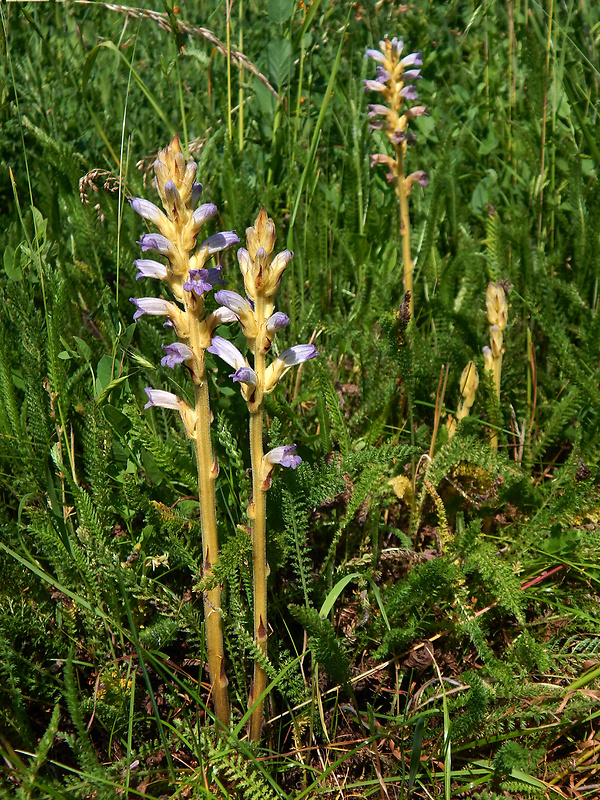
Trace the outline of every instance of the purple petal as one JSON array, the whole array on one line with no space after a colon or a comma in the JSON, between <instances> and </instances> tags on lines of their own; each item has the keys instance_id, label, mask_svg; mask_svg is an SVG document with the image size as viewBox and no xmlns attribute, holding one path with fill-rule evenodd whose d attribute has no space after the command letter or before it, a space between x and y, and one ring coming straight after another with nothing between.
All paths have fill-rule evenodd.
<instances>
[{"instance_id":1,"label":"purple petal","mask_svg":"<svg viewBox=\"0 0 600 800\"><path fill-rule=\"evenodd\" d=\"M237 315L229 309L225 307L219 307L211 314L215 327L219 324L233 322L237 321L239 319Z\"/></svg>"},{"instance_id":2,"label":"purple petal","mask_svg":"<svg viewBox=\"0 0 600 800\"><path fill-rule=\"evenodd\" d=\"M241 382L249 385L256 386L257 382L257 376L253 369L252 370L249 366L245 366L238 369L233 374L228 375L235 382Z\"/></svg>"},{"instance_id":3,"label":"purple petal","mask_svg":"<svg viewBox=\"0 0 600 800\"><path fill-rule=\"evenodd\" d=\"M281 312L276 312L268 319L266 324L266 328L269 333L273 333L286 327L290 324L290 319L285 313Z\"/></svg>"},{"instance_id":4,"label":"purple petal","mask_svg":"<svg viewBox=\"0 0 600 800\"><path fill-rule=\"evenodd\" d=\"M168 316L172 308L172 305L166 301L160 298L148 297L142 298L130 298L130 300L138 309L135 313L133 318L136 322L143 314L158 315L166 315Z\"/></svg>"},{"instance_id":5,"label":"purple petal","mask_svg":"<svg viewBox=\"0 0 600 800\"><path fill-rule=\"evenodd\" d=\"M395 144L399 144L406 140L407 136L406 132L405 132L398 128L390 137L391 141Z\"/></svg>"},{"instance_id":6,"label":"purple petal","mask_svg":"<svg viewBox=\"0 0 600 800\"><path fill-rule=\"evenodd\" d=\"M153 234L144 234L139 242L143 252L149 250L153 250L163 255L169 255L172 251L172 246L170 241L163 235L151 233Z\"/></svg>"},{"instance_id":7,"label":"purple petal","mask_svg":"<svg viewBox=\"0 0 600 800\"><path fill-rule=\"evenodd\" d=\"M207 247L209 254L212 254L220 251L240 241L235 231L228 231L215 234L207 239L202 243L201 248Z\"/></svg>"},{"instance_id":8,"label":"purple petal","mask_svg":"<svg viewBox=\"0 0 600 800\"><path fill-rule=\"evenodd\" d=\"M137 259L134 263L139 272L135 280L139 280L146 277L164 279L167 274L167 269L165 265L150 259Z\"/></svg>"},{"instance_id":9,"label":"purple petal","mask_svg":"<svg viewBox=\"0 0 600 800\"><path fill-rule=\"evenodd\" d=\"M414 86L409 84L405 86L400 90L399 95L407 99L412 100L418 99L418 95Z\"/></svg>"},{"instance_id":10,"label":"purple petal","mask_svg":"<svg viewBox=\"0 0 600 800\"><path fill-rule=\"evenodd\" d=\"M193 357L193 351L186 345L180 342L178 342L166 346L162 344L162 348L166 355L161 360L161 365L174 369L175 365L183 363Z\"/></svg>"},{"instance_id":11,"label":"purple petal","mask_svg":"<svg viewBox=\"0 0 600 800\"><path fill-rule=\"evenodd\" d=\"M369 116L383 115L387 115L389 110L387 106L380 104L369 104L367 107L369 111Z\"/></svg>"},{"instance_id":12,"label":"purple petal","mask_svg":"<svg viewBox=\"0 0 600 800\"><path fill-rule=\"evenodd\" d=\"M237 315L248 313L252 311L248 300L242 297L235 292L227 290L220 290L214 294L215 300L220 304L224 306Z\"/></svg>"},{"instance_id":13,"label":"purple petal","mask_svg":"<svg viewBox=\"0 0 600 800\"><path fill-rule=\"evenodd\" d=\"M374 80L364 79L364 91L375 91L382 92L386 89L385 85L378 81Z\"/></svg>"},{"instance_id":14,"label":"purple petal","mask_svg":"<svg viewBox=\"0 0 600 800\"><path fill-rule=\"evenodd\" d=\"M300 457L295 455L296 445L276 447L264 456L265 460L272 464L278 464L283 467L295 469L303 461Z\"/></svg>"},{"instance_id":15,"label":"purple petal","mask_svg":"<svg viewBox=\"0 0 600 800\"><path fill-rule=\"evenodd\" d=\"M202 184L198 182L194 182L191 192L191 203L192 207L195 207L199 201L203 190Z\"/></svg>"},{"instance_id":16,"label":"purple petal","mask_svg":"<svg viewBox=\"0 0 600 800\"><path fill-rule=\"evenodd\" d=\"M407 70L402 73L402 80L419 80L423 77L420 74L420 69L415 69L413 70Z\"/></svg>"},{"instance_id":17,"label":"purple petal","mask_svg":"<svg viewBox=\"0 0 600 800\"><path fill-rule=\"evenodd\" d=\"M429 177L427 173L421 170L419 170L409 174L408 178L415 182L419 183L422 187L426 187L429 182Z\"/></svg>"},{"instance_id":18,"label":"purple petal","mask_svg":"<svg viewBox=\"0 0 600 800\"><path fill-rule=\"evenodd\" d=\"M156 205L142 198L137 198L137 197L130 200L130 204L133 210L141 216L157 225L161 222L165 220L165 216Z\"/></svg>"},{"instance_id":19,"label":"purple petal","mask_svg":"<svg viewBox=\"0 0 600 800\"><path fill-rule=\"evenodd\" d=\"M427 106L414 106L405 112L408 118L412 118L423 115L427 115Z\"/></svg>"},{"instance_id":20,"label":"purple petal","mask_svg":"<svg viewBox=\"0 0 600 800\"><path fill-rule=\"evenodd\" d=\"M404 46L404 42L396 37L394 37L391 41L392 52L396 57L400 55Z\"/></svg>"},{"instance_id":21,"label":"purple petal","mask_svg":"<svg viewBox=\"0 0 600 800\"><path fill-rule=\"evenodd\" d=\"M403 67L412 66L422 66L422 55L419 51L415 53L412 53L404 57L400 62Z\"/></svg>"},{"instance_id":22,"label":"purple petal","mask_svg":"<svg viewBox=\"0 0 600 800\"><path fill-rule=\"evenodd\" d=\"M365 58L371 58L377 62L383 63L385 59L385 55L378 50L372 49L368 49L365 53Z\"/></svg>"},{"instance_id":23,"label":"purple petal","mask_svg":"<svg viewBox=\"0 0 600 800\"><path fill-rule=\"evenodd\" d=\"M212 203L207 203L200 206L194 211L193 216L194 223L199 226L215 215L217 211L216 205Z\"/></svg>"},{"instance_id":24,"label":"purple petal","mask_svg":"<svg viewBox=\"0 0 600 800\"><path fill-rule=\"evenodd\" d=\"M203 296L205 292L211 291L212 285L202 277L198 277L193 280L183 283L183 290L192 293L199 297ZM198 272L201 273L206 271L204 270L194 270L194 272Z\"/></svg>"},{"instance_id":25,"label":"purple petal","mask_svg":"<svg viewBox=\"0 0 600 800\"><path fill-rule=\"evenodd\" d=\"M154 406L173 409L179 411L180 409L180 400L175 394L165 391L146 387L145 391L149 399L144 408L147 409Z\"/></svg>"},{"instance_id":26,"label":"purple petal","mask_svg":"<svg viewBox=\"0 0 600 800\"><path fill-rule=\"evenodd\" d=\"M283 361L286 367L294 366L317 356L318 352L315 346L311 344L306 344L302 345L296 345L283 352L278 358Z\"/></svg>"},{"instance_id":27,"label":"purple petal","mask_svg":"<svg viewBox=\"0 0 600 800\"><path fill-rule=\"evenodd\" d=\"M213 287L218 284L226 285L226 281L221 278L222 266L215 266L217 267L204 268L199 270L195 269L190 270L189 277L193 280L200 278L208 283Z\"/></svg>"},{"instance_id":28,"label":"purple petal","mask_svg":"<svg viewBox=\"0 0 600 800\"><path fill-rule=\"evenodd\" d=\"M247 366L245 358L242 354L230 341L215 335L212 339L211 344L207 349L207 351L215 354L236 370L241 368Z\"/></svg>"}]
</instances>

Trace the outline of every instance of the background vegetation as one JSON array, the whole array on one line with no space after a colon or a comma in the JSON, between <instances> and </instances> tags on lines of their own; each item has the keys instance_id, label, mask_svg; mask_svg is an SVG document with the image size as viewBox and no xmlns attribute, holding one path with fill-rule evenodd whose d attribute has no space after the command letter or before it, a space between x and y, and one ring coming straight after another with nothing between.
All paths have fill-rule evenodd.
<instances>
[{"instance_id":1,"label":"background vegetation","mask_svg":"<svg viewBox=\"0 0 600 800\"><path fill-rule=\"evenodd\" d=\"M599 797L600 618L598 612L600 363L599 8L587 0L373 3L236 0L229 9L214 0L130 6L76 2L3 4L0 124L0 394L0 713L3 795L24 798L198 797L207 798ZM128 207L127 196L154 198L152 159L176 132L197 161L206 199L219 205L218 229L245 231L263 203L277 224L280 245L295 250L279 300L291 320L289 344L315 338L321 355L269 398L270 441L296 441L304 463L295 473L278 476L269 494L270 633L268 670L272 685L262 746L250 749L244 730L253 646L251 636L246 412L226 376L212 363L215 444L221 468L218 491L228 668L235 720L230 737L213 737L205 665L194 453L171 412L142 412L146 384L185 393L176 373L159 366L163 329L146 316L133 326L130 297L146 293L133 277L143 223ZM430 115L417 119L407 167L427 170L431 183L411 198L416 317L405 330L397 312L403 297L398 215L393 189L368 157L387 146L378 131L369 132L362 80L375 72L363 53L387 33L424 54L419 94ZM457 408L461 370L489 342L484 290L491 279L510 287L501 401L483 379L471 415L448 442L443 416ZM233 254L222 255L230 289L242 287ZM500 428L498 454L489 447L490 424Z\"/></svg>"}]
</instances>

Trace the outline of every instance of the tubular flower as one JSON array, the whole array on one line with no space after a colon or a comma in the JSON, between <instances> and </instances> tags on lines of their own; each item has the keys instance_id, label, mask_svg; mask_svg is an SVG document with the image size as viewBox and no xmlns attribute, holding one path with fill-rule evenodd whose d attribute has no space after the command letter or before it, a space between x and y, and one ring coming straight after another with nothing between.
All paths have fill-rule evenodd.
<instances>
[{"instance_id":1,"label":"tubular flower","mask_svg":"<svg viewBox=\"0 0 600 800\"><path fill-rule=\"evenodd\" d=\"M283 446L273 449L264 456L265 461L273 465L279 464L283 467L295 469L303 461L299 456L295 455L296 445L294 444L289 446Z\"/></svg>"},{"instance_id":2,"label":"tubular flower","mask_svg":"<svg viewBox=\"0 0 600 800\"><path fill-rule=\"evenodd\" d=\"M283 446L275 448L263 456L261 467L261 473L262 487L265 491L270 488L272 478L272 474L276 465L286 468L290 468L294 470L302 463L302 459L295 454L296 444L287 446Z\"/></svg>"},{"instance_id":3,"label":"tubular flower","mask_svg":"<svg viewBox=\"0 0 600 800\"><path fill-rule=\"evenodd\" d=\"M228 376L234 380L251 386L255 386L257 382L257 377L255 372L249 366L247 361L240 351L229 341L219 336L213 337L211 345L206 350L218 356L228 364L236 371Z\"/></svg>"},{"instance_id":4,"label":"tubular flower","mask_svg":"<svg viewBox=\"0 0 600 800\"><path fill-rule=\"evenodd\" d=\"M193 350L186 345L180 342L178 342L166 346L162 344L162 348L166 355L161 360L161 365L174 369L175 365L184 363L186 361L191 360L194 356Z\"/></svg>"},{"instance_id":5,"label":"tubular flower","mask_svg":"<svg viewBox=\"0 0 600 800\"><path fill-rule=\"evenodd\" d=\"M252 337L258 334L254 311L248 300L242 297L235 292L226 290L221 290L215 293L215 300L233 313L240 322L244 332L247 337Z\"/></svg>"},{"instance_id":6,"label":"tubular flower","mask_svg":"<svg viewBox=\"0 0 600 800\"><path fill-rule=\"evenodd\" d=\"M182 420L187 437L195 440L196 436L195 430L198 419L196 411L187 403L174 394L166 391L153 389L148 387L144 389L149 400L143 408L147 409L151 407L161 407L178 411Z\"/></svg>"},{"instance_id":7,"label":"tubular flower","mask_svg":"<svg viewBox=\"0 0 600 800\"><path fill-rule=\"evenodd\" d=\"M140 271L136 277L136 281L146 277L162 279L166 278L167 274L167 267L161 263L148 259L139 259L134 262L136 267Z\"/></svg>"},{"instance_id":8,"label":"tubular flower","mask_svg":"<svg viewBox=\"0 0 600 800\"><path fill-rule=\"evenodd\" d=\"M285 373L293 366L300 364L317 356L318 352L315 346L311 344L297 345L283 352L266 370L265 383L265 392L268 393L272 391L279 382Z\"/></svg>"}]
</instances>

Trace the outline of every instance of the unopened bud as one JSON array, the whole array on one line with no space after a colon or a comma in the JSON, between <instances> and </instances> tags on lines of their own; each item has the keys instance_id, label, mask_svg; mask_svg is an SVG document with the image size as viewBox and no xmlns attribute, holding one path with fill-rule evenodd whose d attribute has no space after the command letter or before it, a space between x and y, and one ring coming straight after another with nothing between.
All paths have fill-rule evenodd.
<instances>
[{"instance_id":1,"label":"unopened bud","mask_svg":"<svg viewBox=\"0 0 600 800\"><path fill-rule=\"evenodd\" d=\"M507 320L507 313L508 307L505 292L503 286L499 283L489 283L486 292L486 307L488 319L490 325L496 325L502 331L506 328Z\"/></svg>"}]
</instances>

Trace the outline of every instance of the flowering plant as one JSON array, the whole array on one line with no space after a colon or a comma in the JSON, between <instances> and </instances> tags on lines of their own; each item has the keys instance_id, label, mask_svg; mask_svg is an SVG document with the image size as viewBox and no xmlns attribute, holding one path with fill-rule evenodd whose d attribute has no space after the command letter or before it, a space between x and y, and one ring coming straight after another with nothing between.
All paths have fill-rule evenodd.
<instances>
[{"instance_id":1,"label":"flowering plant","mask_svg":"<svg viewBox=\"0 0 600 800\"><path fill-rule=\"evenodd\" d=\"M157 227L158 233L145 233L140 242L143 252L154 251L167 262L144 258L137 261L138 278L156 278L167 285L175 301L154 297L131 298L136 322L144 314L165 316L177 340L163 347L162 365L171 368L183 364L188 370L194 387L195 407L168 391L147 387L147 408L155 406L178 411L187 436L194 442L197 458L204 572L205 579L212 574L219 557L216 516L215 481L219 470L213 455L210 434L211 417L204 352L216 354L234 370L229 376L239 384L250 414L250 438L253 496L247 513L252 523L254 590L254 641L263 656L267 654L267 628L266 495L276 465L296 469L301 462L294 445L277 447L265 454L263 450L264 397L273 391L288 369L318 355L313 344L296 345L282 352L266 365L276 333L291 322L283 312L275 311L274 299L286 267L293 255L289 249L274 255L275 225L262 208L253 227L246 229L247 248L239 248L238 258L247 297L222 289L214 294L220 306L207 315L204 300L206 293L222 283L220 266L207 266L212 256L239 241L234 230L214 234L196 245L201 226L217 212L213 203L197 206L203 187L195 181L196 163L185 162L177 136L155 161L156 186L165 211L141 197L131 200L132 209ZM204 597L205 621L211 687L217 719L227 728L230 716L224 658L220 587L208 582ZM250 701L253 708L250 724L250 739L257 741L261 733L263 697L266 687L266 673L260 661L256 659ZM214 333L219 323L240 322L252 355L252 364L230 341Z\"/></svg>"},{"instance_id":2,"label":"flowering plant","mask_svg":"<svg viewBox=\"0 0 600 800\"><path fill-rule=\"evenodd\" d=\"M198 205L202 192L202 185L195 180L197 167L194 161L186 162L176 136L166 149L160 152L154 165L155 182L164 211L145 199L135 198L130 202L133 210L155 225L159 232L142 235L140 243L143 252L151 251L165 258L166 263L146 258L137 260L138 278L155 278L167 285L175 302L155 297L130 298L137 310L134 315L136 322L144 314L167 316L165 327L172 329L178 340L163 347L162 365L174 369L177 364L186 365L193 383L195 402L194 408L173 393L148 387L146 408L156 406L176 410L180 414L186 434L194 442L197 459L204 575L210 576L219 557L214 486L218 468L213 456L210 434L211 417L204 355L217 325L236 318L224 308L206 315L204 297L215 285L223 284L220 266L206 266L214 255L239 241L235 231L218 232L196 245L202 225L217 213L213 203ZM226 727L229 723L229 705L224 664L224 651L220 602L221 590L218 585L207 590L204 597L208 658L212 692L217 719Z\"/></svg>"},{"instance_id":3,"label":"flowering plant","mask_svg":"<svg viewBox=\"0 0 600 800\"><path fill-rule=\"evenodd\" d=\"M296 445L277 447L265 455L263 449L264 397L273 391L285 373L292 367L315 357L318 352L313 344L296 345L284 351L267 366L266 359L271 350L276 332L286 327L290 321L284 313L275 311L274 301L283 273L293 254L289 249L273 255L275 240L275 225L262 208L253 226L246 230L246 248L238 249L238 259L247 298L229 290L221 290L215 293L215 299L222 304L222 313L230 312L238 319L252 354L252 367L240 351L230 341L218 336L214 336L208 351L220 357L235 371L229 376L239 384L250 414L250 441L253 493L248 512L252 525L254 592L254 627L255 641L263 656L267 653L266 491L270 486L272 473L276 464L294 469L302 462L295 453ZM250 724L250 738L255 741L259 738L262 725L263 694L266 687L266 672L260 662L256 659L250 703L254 706Z\"/></svg>"},{"instance_id":4,"label":"flowering plant","mask_svg":"<svg viewBox=\"0 0 600 800\"><path fill-rule=\"evenodd\" d=\"M371 155L371 165L384 164L389 168L388 178L393 182L399 200L404 268L404 292L410 292L409 305L411 317L414 311L413 290L413 263L411 257L409 211L408 200L415 182L423 186L428 185L428 175L422 169L406 176L404 163L408 145L416 139L409 127L410 120L427 113L426 107L421 105L407 106L407 101L415 101L418 97L414 83L421 78L422 55L418 51L402 57L403 42L395 37L391 41L386 36L379 44L379 50L367 49L365 56L377 62L377 78L364 80L365 90L378 93L380 102L369 105L370 129L384 130L394 148L394 157L384 154Z\"/></svg>"}]
</instances>

